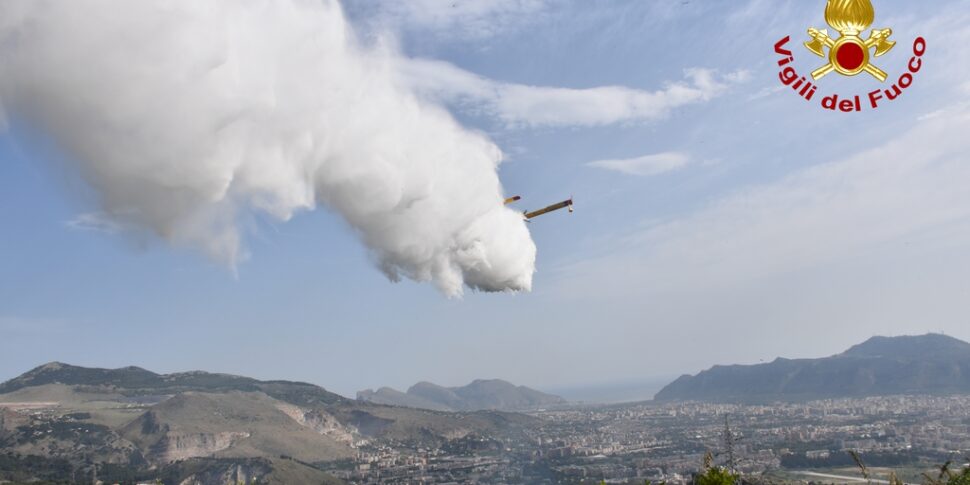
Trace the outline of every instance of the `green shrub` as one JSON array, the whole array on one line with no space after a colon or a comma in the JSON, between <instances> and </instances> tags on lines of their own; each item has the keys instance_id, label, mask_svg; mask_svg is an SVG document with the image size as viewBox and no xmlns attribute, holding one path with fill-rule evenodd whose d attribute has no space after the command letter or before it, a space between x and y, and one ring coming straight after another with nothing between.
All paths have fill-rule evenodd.
<instances>
[{"instance_id":1,"label":"green shrub","mask_svg":"<svg viewBox=\"0 0 970 485\"><path fill-rule=\"evenodd\" d=\"M704 473L698 476L696 480L696 485L733 485L738 482L740 476L720 467L712 467L707 469Z\"/></svg>"}]
</instances>

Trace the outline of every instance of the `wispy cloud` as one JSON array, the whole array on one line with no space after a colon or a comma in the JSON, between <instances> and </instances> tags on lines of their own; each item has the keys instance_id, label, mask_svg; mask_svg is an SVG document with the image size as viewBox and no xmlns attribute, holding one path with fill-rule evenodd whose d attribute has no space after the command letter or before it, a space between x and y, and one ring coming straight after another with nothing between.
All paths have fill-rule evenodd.
<instances>
[{"instance_id":1,"label":"wispy cloud","mask_svg":"<svg viewBox=\"0 0 970 485\"><path fill-rule=\"evenodd\" d=\"M593 167L639 176L651 176L682 169L690 163L690 158L687 154L679 152L665 152L633 158L623 159L601 160L590 162L586 165Z\"/></svg>"},{"instance_id":2,"label":"wispy cloud","mask_svg":"<svg viewBox=\"0 0 970 485\"><path fill-rule=\"evenodd\" d=\"M774 95L783 91L787 88L783 85L773 85L771 86L764 87L750 95L747 99L749 101L753 101L765 98Z\"/></svg>"},{"instance_id":3,"label":"wispy cloud","mask_svg":"<svg viewBox=\"0 0 970 485\"><path fill-rule=\"evenodd\" d=\"M508 30L532 22L548 5L548 0L419 0L397 1L375 0L352 0L349 6L365 13L364 17L370 27L394 31L417 29L436 36L480 40L488 38Z\"/></svg>"},{"instance_id":4,"label":"wispy cloud","mask_svg":"<svg viewBox=\"0 0 970 485\"><path fill-rule=\"evenodd\" d=\"M668 83L661 89L650 91L620 86L610 86L581 89L546 86L534 86L497 81L466 71L446 62L416 59L407 61L401 66L407 83L425 96L497 118L508 125L533 127L546 126L599 126L625 122L654 121L666 117L673 109L710 100L726 92L732 84L744 82L750 77L746 70L722 74L710 69L687 69L683 80Z\"/></svg>"},{"instance_id":5,"label":"wispy cloud","mask_svg":"<svg viewBox=\"0 0 970 485\"><path fill-rule=\"evenodd\" d=\"M929 251L939 247L955 247L970 242L970 191L966 190L970 167L964 161L970 142L964 134L970 131L970 107L958 106L917 123L910 131L884 144L847 158L804 169L774 183L740 189L694 213L645 229L622 241L618 250L605 258L582 263L575 269L588 274L583 280L602 283L603 279L615 282L617 275L645 275L666 287L694 288L700 285L738 285L744 281L816 266L871 253L887 245L907 243L909 249ZM647 279L625 282L624 287L642 288Z\"/></svg>"},{"instance_id":6,"label":"wispy cloud","mask_svg":"<svg viewBox=\"0 0 970 485\"><path fill-rule=\"evenodd\" d=\"M102 212L91 212L89 213L83 213L78 215L74 218L65 222L65 224L68 228L76 230L101 232L109 234L115 234L122 231L122 226L117 222L113 220L106 214Z\"/></svg>"}]
</instances>

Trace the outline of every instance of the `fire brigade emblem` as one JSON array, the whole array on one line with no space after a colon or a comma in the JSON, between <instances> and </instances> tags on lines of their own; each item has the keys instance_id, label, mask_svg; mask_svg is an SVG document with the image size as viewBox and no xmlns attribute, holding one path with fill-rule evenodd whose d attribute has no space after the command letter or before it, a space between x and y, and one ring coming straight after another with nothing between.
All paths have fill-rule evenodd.
<instances>
[{"instance_id":1,"label":"fire brigade emblem","mask_svg":"<svg viewBox=\"0 0 970 485\"><path fill-rule=\"evenodd\" d=\"M879 57L890 51L897 44L889 39L893 31L888 28L872 30L865 41L861 36L874 22L875 12L870 0L828 0L825 11L826 23L840 33L836 40L829 36L827 29L810 28L807 33L811 38L805 45L808 50L823 58L828 57L829 63L812 72L813 79L817 80L834 71L846 76L854 76L862 72L867 72L881 82L885 82L888 74L871 63L872 57ZM829 51L826 57L825 48Z\"/></svg>"}]
</instances>

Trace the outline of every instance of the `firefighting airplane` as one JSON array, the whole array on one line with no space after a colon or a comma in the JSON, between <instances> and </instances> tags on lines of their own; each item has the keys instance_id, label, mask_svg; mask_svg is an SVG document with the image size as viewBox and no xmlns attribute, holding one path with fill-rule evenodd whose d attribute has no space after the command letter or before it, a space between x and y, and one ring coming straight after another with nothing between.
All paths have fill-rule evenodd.
<instances>
[{"instance_id":1,"label":"firefighting airplane","mask_svg":"<svg viewBox=\"0 0 970 485\"><path fill-rule=\"evenodd\" d=\"M570 213L574 212L573 203L573 198L569 199L532 212L524 211L523 215L526 221L529 221L534 218L560 209L567 208ZM508 205L521 199L521 196L515 196L505 199L505 205Z\"/></svg>"}]
</instances>

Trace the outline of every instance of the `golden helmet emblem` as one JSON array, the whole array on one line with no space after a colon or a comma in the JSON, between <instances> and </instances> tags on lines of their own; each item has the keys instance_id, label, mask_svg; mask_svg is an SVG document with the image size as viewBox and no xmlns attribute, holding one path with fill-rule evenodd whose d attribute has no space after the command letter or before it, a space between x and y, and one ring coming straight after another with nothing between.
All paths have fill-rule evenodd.
<instances>
[{"instance_id":1,"label":"golden helmet emblem","mask_svg":"<svg viewBox=\"0 0 970 485\"><path fill-rule=\"evenodd\" d=\"M872 58L882 56L894 47L895 42L889 40L893 30L888 28L872 30L868 39L863 40L861 34L873 24L875 17L875 10L870 0L828 0L825 10L825 19L829 26L839 32L840 36L836 40L830 37L827 30L811 28L807 31L811 39L804 44L810 51L823 58L828 57L829 63L812 72L812 77L816 80L834 71L846 76L854 76L862 72L867 72L883 83L887 77L886 73L870 63ZM830 51L826 56L825 47Z\"/></svg>"}]
</instances>

